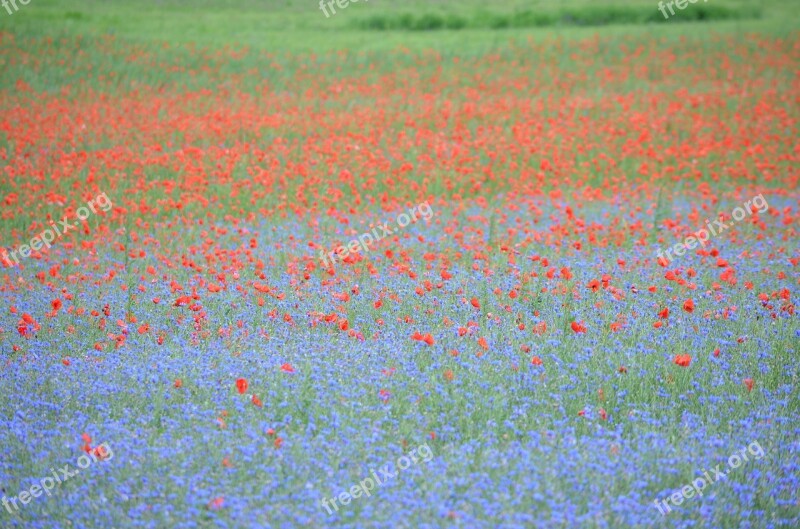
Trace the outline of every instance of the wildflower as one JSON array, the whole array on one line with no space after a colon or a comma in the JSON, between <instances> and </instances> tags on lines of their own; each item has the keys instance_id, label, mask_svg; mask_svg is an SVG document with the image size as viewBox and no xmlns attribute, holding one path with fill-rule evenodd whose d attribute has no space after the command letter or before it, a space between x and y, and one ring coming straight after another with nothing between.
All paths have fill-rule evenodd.
<instances>
[{"instance_id":1,"label":"wildflower","mask_svg":"<svg viewBox=\"0 0 800 529\"><path fill-rule=\"evenodd\" d=\"M693 300L691 298L687 300L686 300L683 305L683 310L687 312L688 313L692 313L695 307Z\"/></svg>"},{"instance_id":2,"label":"wildflower","mask_svg":"<svg viewBox=\"0 0 800 529\"><path fill-rule=\"evenodd\" d=\"M674 363L682 367L689 367L691 360L691 356L687 354L679 354L674 357Z\"/></svg>"},{"instance_id":3,"label":"wildflower","mask_svg":"<svg viewBox=\"0 0 800 529\"><path fill-rule=\"evenodd\" d=\"M289 363L285 363L280 366L281 371L288 373L294 373L294 368Z\"/></svg>"},{"instance_id":4,"label":"wildflower","mask_svg":"<svg viewBox=\"0 0 800 529\"><path fill-rule=\"evenodd\" d=\"M577 334L581 333L585 333L587 330L585 326L583 324L576 321L571 322L571 329Z\"/></svg>"}]
</instances>

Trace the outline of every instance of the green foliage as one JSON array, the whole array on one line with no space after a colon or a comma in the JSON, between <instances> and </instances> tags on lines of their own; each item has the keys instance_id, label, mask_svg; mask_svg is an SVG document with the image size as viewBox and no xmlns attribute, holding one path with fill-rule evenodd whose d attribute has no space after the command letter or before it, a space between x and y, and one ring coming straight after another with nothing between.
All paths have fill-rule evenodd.
<instances>
[{"instance_id":1,"label":"green foliage","mask_svg":"<svg viewBox=\"0 0 800 529\"><path fill-rule=\"evenodd\" d=\"M364 18L354 18L350 24L354 29L377 31L418 31L474 29L487 29L528 28L558 26L602 26L614 24L638 24L661 23L678 20L689 21L736 20L760 18L763 14L759 6L746 6L728 7L723 5L693 4L683 10L675 9L675 14L665 19L659 10L651 6L623 5L594 5L562 8L558 10L524 10L507 13L480 10L469 16L428 12L414 14L410 13L380 12Z\"/></svg>"}]
</instances>

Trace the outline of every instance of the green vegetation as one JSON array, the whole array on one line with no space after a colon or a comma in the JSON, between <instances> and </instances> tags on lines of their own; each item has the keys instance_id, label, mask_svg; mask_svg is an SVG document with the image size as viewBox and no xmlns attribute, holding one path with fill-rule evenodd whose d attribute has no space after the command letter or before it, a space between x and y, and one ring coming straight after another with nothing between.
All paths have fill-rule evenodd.
<instances>
[{"instance_id":1,"label":"green vegetation","mask_svg":"<svg viewBox=\"0 0 800 529\"><path fill-rule=\"evenodd\" d=\"M276 51L323 53L330 50L379 51L398 49L434 49L446 52L480 55L511 42L523 42L531 38L583 38L596 33L602 24L604 34L653 34L657 36L678 36L696 34L698 25L720 32L778 32L786 34L797 27L797 12L792 1L784 0L763 0L759 2L720 0L691 4L665 21L655 0L615 1L603 6L584 0L563 0L555 2L511 0L500 3L489 3L476 0L447 0L433 3L422 0L403 1L373 0L351 4L327 19L316 1L146 0L139 2L87 0L83 2L67 0L34 0L10 16L0 9L0 32L11 32L18 36L112 36L136 42L194 43L201 46L251 47Z\"/></svg>"},{"instance_id":2,"label":"green vegetation","mask_svg":"<svg viewBox=\"0 0 800 529\"><path fill-rule=\"evenodd\" d=\"M615 24L633 24L664 23L680 21L704 21L758 18L762 15L758 6L739 6L735 8L719 5L698 4L691 9L677 10L675 15L665 19L661 12L650 7L625 5L597 6L579 6L553 10L526 10L510 13L497 13L489 11L479 11L470 16L466 16L454 13L444 14L426 12L419 14L408 13L396 14L377 14L364 19L354 19L352 26L360 29L375 30L425 31L429 30L492 29L523 28L561 26L601 26Z\"/></svg>"}]
</instances>

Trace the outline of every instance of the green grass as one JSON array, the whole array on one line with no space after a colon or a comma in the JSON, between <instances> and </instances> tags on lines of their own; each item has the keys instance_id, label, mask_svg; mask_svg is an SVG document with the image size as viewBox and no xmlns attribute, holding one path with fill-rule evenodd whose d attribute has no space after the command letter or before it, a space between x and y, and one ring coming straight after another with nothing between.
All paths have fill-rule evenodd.
<instances>
[{"instance_id":1,"label":"green grass","mask_svg":"<svg viewBox=\"0 0 800 529\"><path fill-rule=\"evenodd\" d=\"M605 6L583 0L565 0L554 2L511 1L490 4L473 0L446 0L432 4L421 0L402 2L375 0L353 4L327 19L314 1L231 1L146 0L141 3L91 0L80 2L65 0L35 0L12 15L0 12L0 30L28 36L110 35L137 42L195 43L201 46L253 47L278 52L325 52L330 50L379 51L402 48L480 55L511 42L522 42L530 38L583 38L601 30L594 25L614 24L602 29L604 34L633 33L677 36L696 34L697 24L684 21L704 17L715 19L701 22L703 27L720 31L789 31L797 27L797 14L789 0L763 0L757 3L734 0L712 0L707 3L691 4L665 21L654 1L613 2ZM442 29L438 31L406 31L422 29Z\"/></svg>"}]
</instances>

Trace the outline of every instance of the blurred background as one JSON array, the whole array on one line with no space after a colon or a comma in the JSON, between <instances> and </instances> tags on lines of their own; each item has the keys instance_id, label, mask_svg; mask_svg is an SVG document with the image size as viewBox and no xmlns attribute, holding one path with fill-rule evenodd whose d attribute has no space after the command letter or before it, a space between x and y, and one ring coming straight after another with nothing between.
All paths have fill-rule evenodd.
<instances>
[{"instance_id":1,"label":"blurred background","mask_svg":"<svg viewBox=\"0 0 800 529\"><path fill-rule=\"evenodd\" d=\"M379 50L406 46L480 53L504 40L557 34L582 36L598 32L644 32L693 33L701 27L737 31L797 28L797 0L701 0L665 19L655 0L635 0L603 2L584 0L513 0L497 1L463 0L366 0L348 4L343 10L334 3L335 14L325 15L317 0L32 0L26 7L17 3L19 11L0 10L0 30L29 35L113 35L131 40L261 47L276 51Z\"/></svg>"}]
</instances>

